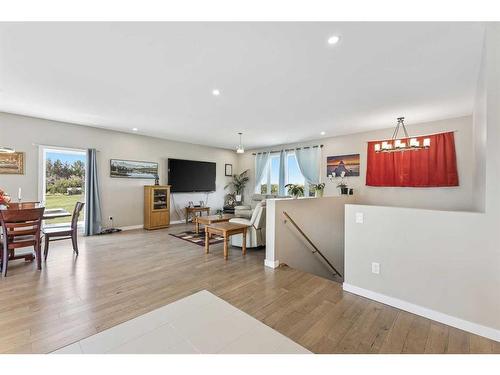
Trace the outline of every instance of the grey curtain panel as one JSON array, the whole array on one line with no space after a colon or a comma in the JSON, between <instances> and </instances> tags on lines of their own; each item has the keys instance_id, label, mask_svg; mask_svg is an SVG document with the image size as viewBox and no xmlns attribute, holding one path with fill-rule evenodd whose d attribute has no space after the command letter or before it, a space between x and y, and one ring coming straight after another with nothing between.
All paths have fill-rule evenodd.
<instances>
[{"instance_id":1,"label":"grey curtain panel","mask_svg":"<svg viewBox=\"0 0 500 375\"><path fill-rule=\"evenodd\" d=\"M297 149L295 153L297 161L300 171L308 184L315 184L319 183L319 174L321 158L321 151L320 147L311 147L309 148L305 148Z\"/></svg>"},{"instance_id":2,"label":"grey curtain panel","mask_svg":"<svg viewBox=\"0 0 500 375\"><path fill-rule=\"evenodd\" d=\"M87 192L86 190L85 219L85 235L94 235L101 232L101 212L98 177L97 160L97 151L94 149L87 149L87 165L86 184Z\"/></svg>"},{"instance_id":3,"label":"grey curtain panel","mask_svg":"<svg viewBox=\"0 0 500 375\"><path fill-rule=\"evenodd\" d=\"M255 156L255 189L257 192L257 187L259 187L267 169L270 155L269 151L265 153L260 153ZM258 191L260 194L260 189Z\"/></svg>"},{"instance_id":4,"label":"grey curtain panel","mask_svg":"<svg viewBox=\"0 0 500 375\"><path fill-rule=\"evenodd\" d=\"M287 154L285 150L281 150L280 155L279 179L279 192L278 192L280 196L284 196L285 194L285 165L286 165L285 161Z\"/></svg>"}]
</instances>

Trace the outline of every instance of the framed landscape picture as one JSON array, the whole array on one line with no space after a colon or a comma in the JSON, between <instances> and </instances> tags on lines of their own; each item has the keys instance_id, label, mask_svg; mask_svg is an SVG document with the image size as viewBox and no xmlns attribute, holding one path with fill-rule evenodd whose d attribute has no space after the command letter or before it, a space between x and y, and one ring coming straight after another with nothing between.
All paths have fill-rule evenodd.
<instances>
[{"instance_id":1,"label":"framed landscape picture","mask_svg":"<svg viewBox=\"0 0 500 375\"><path fill-rule=\"evenodd\" d=\"M345 172L345 176L360 176L360 154L347 154L349 155L327 156L327 177L335 173L336 176L340 176L342 172Z\"/></svg>"},{"instance_id":2,"label":"framed landscape picture","mask_svg":"<svg viewBox=\"0 0 500 375\"><path fill-rule=\"evenodd\" d=\"M158 163L154 162L140 161L123 160L117 159L110 159L110 176L116 178L130 178L151 179L155 179L158 174Z\"/></svg>"},{"instance_id":3,"label":"framed landscape picture","mask_svg":"<svg viewBox=\"0 0 500 375\"><path fill-rule=\"evenodd\" d=\"M24 174L24 152L15 152L13 153L0 153L0 174Z\"/></svg>"}]
</instances>

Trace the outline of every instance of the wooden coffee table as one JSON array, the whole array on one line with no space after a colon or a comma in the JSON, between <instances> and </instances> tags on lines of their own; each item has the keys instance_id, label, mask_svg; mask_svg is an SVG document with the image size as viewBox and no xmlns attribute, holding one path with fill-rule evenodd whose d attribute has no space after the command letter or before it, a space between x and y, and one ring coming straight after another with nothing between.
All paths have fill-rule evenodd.
<instances>
[{"instance_id":1,"label":"wooden coffee table","mask_svg":"<svg viewBox=\"0 0 500 375\"><path fill-rule=\"evenodd\" d=\"M188 224L189 220L190 214L193 214L194 218L193 219L198 216L197 213L200 213L199 217L200 216L204 213L202 212L206 212L207 217L208 216L210 212L210 207L203 207L197 206L199 207L185 207L186 224Z\"/></svg>"},{"instance_id":2,"label":"wooden coffee table","mask_svg":"<svg viewBox=\"0 0 500 375\"><path fill-rule=\"evenodd\" d=\"M245 256L246 254L246 236L248 225L244 224L226 222L217 223L211 224L205 227L205 252L209 254L209 239L212 234L218 234L224 236L224 259L228 259L228 246L229 236L237 234L242 234L243 238L242 245L242 255Z\"/></svg>"},{"instance_id":3,"label":"wooden coffee table","mask_svg":"<svg viewBox=\"0 0 500 375\"><path fill-rule=\"evenodd\" d=\"M198 235L199 232L200 224L207 225L209 225L215 223L223 222L227 222L232 218L234 218L234 215L222 215L222 217L218 215L212 215L210 216L197 216L194 218L195 224L195 231Z\"/></svg>"}]
</instances>

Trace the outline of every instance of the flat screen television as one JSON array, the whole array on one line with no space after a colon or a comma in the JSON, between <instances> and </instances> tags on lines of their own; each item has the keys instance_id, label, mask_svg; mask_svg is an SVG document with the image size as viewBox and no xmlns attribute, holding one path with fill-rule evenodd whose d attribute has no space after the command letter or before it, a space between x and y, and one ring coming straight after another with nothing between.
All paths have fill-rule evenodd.
<instances>
[{"instance_id":1,"label":"flat screen television","mask_svg":"<svg viewBox=\"0 0 500 375\"><path fill-rule=\"evenodd\" d=\"M175 159L168 159L168 184L171 185L171 192L210 192L216 190L216 163L209 162Z\"/></svg>"}]
</instances>

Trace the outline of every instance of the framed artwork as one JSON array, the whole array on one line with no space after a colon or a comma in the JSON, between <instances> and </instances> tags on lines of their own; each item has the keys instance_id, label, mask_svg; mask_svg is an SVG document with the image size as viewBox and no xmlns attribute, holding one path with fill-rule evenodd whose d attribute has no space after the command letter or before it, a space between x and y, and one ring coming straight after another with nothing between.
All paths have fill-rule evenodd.
<instances>
[{"instance_id":1,"label":"framed artwork","mask_svg":"<svg viewBox=\"0 0 500 375\"><path fill-rule=\"evenodd\" d=\"M360 154L347 154L349 155L327 156L327 176L335 174L335 176L340 176L342 172L345 172L345 176L360 176Z\"/></svg>"},{"instance_id":2,"label":"framed artwork","mask_svg":"<svg viewBox=\"0 0 500 375\"><path fill-rule=\"evenodd\" d=\"M24 174L24 152L15 152L13 153L0 153L0 174Z\"/></svg>"},{"instance_id":3,"label":"framed artwork","mask_svg":"<svg viewBox=\"0 0 500 375\"><path fill-rule=\"evenodd\" d=\"M225 176L231 176L233 175L232 168L232 164L225 164Z\"/></svg>"},{"instance_id":4,"label":"framed artwork","mask_svg":"<svg viewBox=\"0 0 500 375\"><path fill-rule=\"evenodd\" d=\"M110 177L117 178L128 178L151 179L155 179L158 174L158 163L154 162L140 161L123 160L117 159L110 159Z\"/></svg>"}]
</instances>

